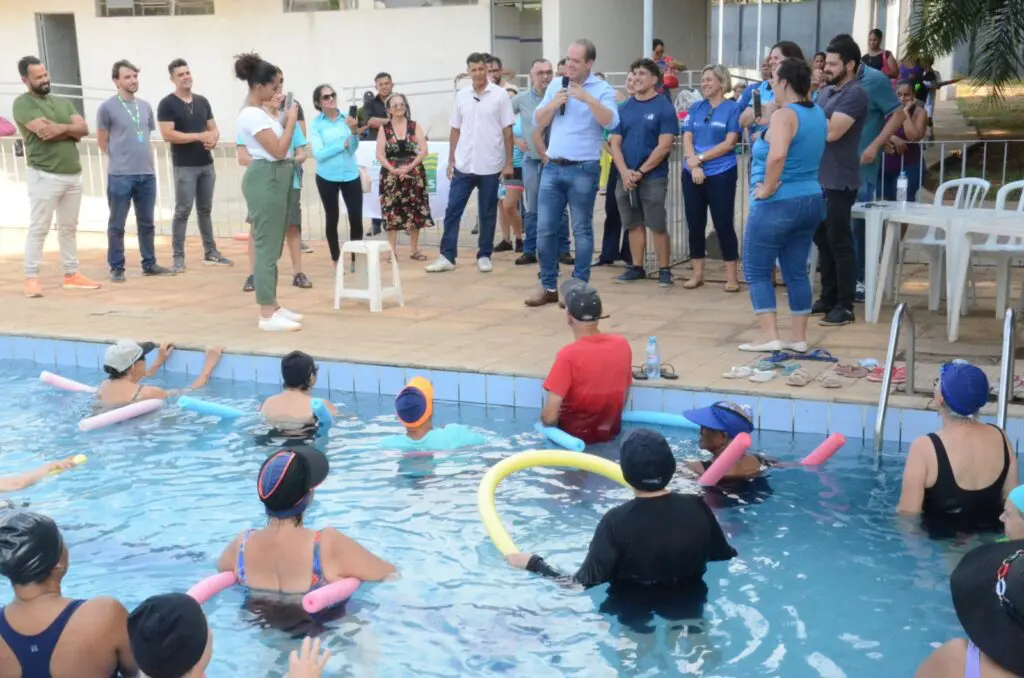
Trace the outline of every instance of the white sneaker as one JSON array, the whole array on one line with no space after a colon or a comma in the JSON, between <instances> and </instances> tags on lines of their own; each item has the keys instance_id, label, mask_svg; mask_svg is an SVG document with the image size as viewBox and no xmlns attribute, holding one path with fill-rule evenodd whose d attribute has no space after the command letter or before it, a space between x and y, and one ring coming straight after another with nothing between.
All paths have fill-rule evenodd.
<instances>
[{"instance_id":1,"label":"white sneaker","mask_svg":"<svg viewBox=\"0 0 1024 678\"><path fill-rule=\"evenodd\" d=\"M425 267L425 271L431 273L444 272L456 270L456 265L443 256L439 256L437 260L431 264L430 264Z\"/></svg>"},{"instance_id":2,"label":"white sneaker","mask_svg":"<svg viewBox=\"0 0 1024 678\"><path fill-rule=\"evenodd\" d=\"M276 313L269 318L260 318L258 326L260 330L274 332L285 332L298 331L302 329L301 325L285 318L278 313Z\"/></svg>"},{"instance_id":3,"label":"white sneaker","mask_svg":"<svg viewBox=\"0 0 1024 678\"><path fill-rule=\"evenodd\" d=\"M785 344L785 348L794 352L801 354L806 353L808 349L808 345L806 341L800 342L788 342Z\"/></svg>"},{"instance_id":4,"label":"white sneaker","mask_svg":"<svg viewBox=\"0 0 1024 678\"><path fill-rule=\"evenodd\" d=\"M759 344L747 343L743 344L738 347L739 351L752 352L772 352L785 350L786 346L781 340L773 340Z\"/></svg>"},{"instance_id":5,"label":"white sneaker","mask_svg":"<svg viewBox=\"0 0 1024 678\"><path fill-rule=\"evenodd\" d=\"M301 323L303 320L303 315L288 310L283 307L279 307L275 312L274 316L279 316L293 323Z\"/></svg>"},{"instance_id":6,"label":"white sneaker","mask_svg":"<svg viewBox=\"0 0 1024 678\"><path fill-rule=\"evenodd\" d=\"M477 259L477 267L480 272L485 273L491 272L493 270L493 266L490 258L486 257L482 257Z\"/></svg>"}]
</instances>

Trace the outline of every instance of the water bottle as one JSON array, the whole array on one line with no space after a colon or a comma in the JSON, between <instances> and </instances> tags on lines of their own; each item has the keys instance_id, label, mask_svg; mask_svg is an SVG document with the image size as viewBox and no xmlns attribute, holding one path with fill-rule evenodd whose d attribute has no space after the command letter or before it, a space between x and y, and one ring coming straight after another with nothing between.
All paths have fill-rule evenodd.
<instances>
[{"instance_id":1,"label":"water bottle","mask_svg":"<svg viewBox=\"0 0 1024 678\"><path fill-rule=\"evenodd\" d=\"M901 210L905 209L907 205L908 187L908 179L905 171L901 171L896 183L896 201L899 209Z\"/></svg>"},{"instance_id":2,"label":"water bottle","mask_svg":"<svg viewBox=\"0 0 1024 678\"><path fill-rule=\"evenodd\" d=\"M645 372L648 380L652 380L660 378L660 358L656 338L652 335L648 341L646 351Z\"/></svg>"}]
</instances>

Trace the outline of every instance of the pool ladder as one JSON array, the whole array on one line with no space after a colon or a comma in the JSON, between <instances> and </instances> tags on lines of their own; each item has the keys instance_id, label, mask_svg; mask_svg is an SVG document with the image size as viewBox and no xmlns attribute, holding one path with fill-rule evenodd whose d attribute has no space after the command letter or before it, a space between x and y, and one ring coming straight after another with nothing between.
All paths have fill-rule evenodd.
<instances>
[{"instance_id":1,"label":"pool ladder","mask_svg":"<svg viewBox=\"0 0 1024 678\"><path fill-rule=\"evenodd\" d=\"M892 321L874 431L873 445L876 455L876 465L879 461L882 444L882 439L900 333L904 320L909 321L906 355L906 370L903 391L912 395L915 391L914 375L916 344L915 325L910 308L906 303L900 303L897 307ZM997 412L997 425L1005 430L1008 403L1012 395L1015 360L1015 337L1017 309L1012 307L1006 310L1004 320Z\"/></svg>"}]
</instances>

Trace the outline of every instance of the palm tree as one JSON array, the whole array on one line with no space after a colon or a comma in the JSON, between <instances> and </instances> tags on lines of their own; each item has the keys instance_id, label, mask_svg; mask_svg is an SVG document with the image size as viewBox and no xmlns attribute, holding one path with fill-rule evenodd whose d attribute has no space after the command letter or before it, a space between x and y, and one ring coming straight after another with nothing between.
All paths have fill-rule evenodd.
<instances>
[{"instance_id":1,"label":"palm tree","mask_svg":"<svg viewBox=\"0 0 1024 678\"><path fill-rule=\"evenodd\" d=\"M970 44L970 74L975 85L992 87L993 94L999 98L1005 85L1020 79L1024 68L1024 0L914 0L910 21L907 54L912 57L928 54L939 55L951 53L964 44Z\"/></svg>"}]
</instances>

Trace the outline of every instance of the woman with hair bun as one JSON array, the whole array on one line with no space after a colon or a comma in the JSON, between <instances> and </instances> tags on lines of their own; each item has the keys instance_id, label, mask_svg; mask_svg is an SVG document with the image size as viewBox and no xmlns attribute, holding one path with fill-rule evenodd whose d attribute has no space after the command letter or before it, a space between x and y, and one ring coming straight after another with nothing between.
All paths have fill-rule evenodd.
<instances>
[{"instance_id":1,"label":"woman with hair bun","mask_svg":"<svg viewBox=\"0 0 1024 678\"><path fill-rule=\"evenodd\" d=\"M249 93L237 119L238 141L245 147L252 159L243 177L242 190L252 222L252 235L255 250L253 274L256 300L260 307L259 329L266 331L296 331L301 329L302 315L286 310L277 303L278 260L282 253L287 225L288 204L293 187L294 161L292 142L298 116L298 107L294 102L285 113L283 123L269 114L265 108L281 88L281 71L254 52L236 56L235 75L249 85Z\"/></svg>"}]
</instances>

